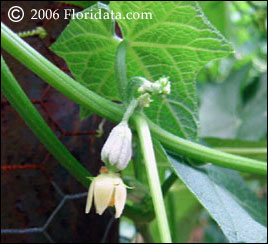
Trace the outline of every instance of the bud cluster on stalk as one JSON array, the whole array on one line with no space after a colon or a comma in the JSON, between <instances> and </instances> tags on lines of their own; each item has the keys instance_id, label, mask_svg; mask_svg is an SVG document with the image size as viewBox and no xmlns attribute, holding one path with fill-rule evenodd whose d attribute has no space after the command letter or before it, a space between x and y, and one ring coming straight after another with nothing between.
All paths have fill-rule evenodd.
<instances>
[{"instance_id":1,"label":"bud cluster on stalk","mask_svg":"<svg viewBox=\"0 0 268 244\"><path fill-rule=\"evenodd\" d=\"M128 165L132 156L132 132L128 125L128 121L131 115L134 113L135 109L141 109L144 107L148 107L151 102L151 95L155 94L158 95L165 95L170 94L170 82L168 77L162 77L155 82L151 82L142 77L137 77L140 85L138 92L140 95L137 99L133 99L131 103L129 104L121 122L112 129L101 151L101 160L106 164L105 170L101 170L99 175L93 179L89 189L85 213L89 213L94 199L96 210L96 212L101 215L107 207L114 206L116 211L115 217L119 218L121 215L125 205L127 194L126 186L125 185L117 172L125 169Z\"/></svg>"}]
</instances>

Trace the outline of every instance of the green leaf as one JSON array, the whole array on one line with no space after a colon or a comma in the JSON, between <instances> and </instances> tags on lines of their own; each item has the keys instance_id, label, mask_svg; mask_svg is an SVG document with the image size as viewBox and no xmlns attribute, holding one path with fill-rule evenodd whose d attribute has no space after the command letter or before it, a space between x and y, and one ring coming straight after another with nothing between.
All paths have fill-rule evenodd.
<instances>
[{"instance_id":1,"label":"green leaf","mask_svg":"<svg viewBox=\"0 0 268 244\"><path fill-rule=\"evenodd\" d=\"M83 19L77 19L71 20L69 24L54 44L50 48L66 61L70 70L78 82L84 85L89 89L98 93L103 96L112 100L119 100L118 90L115 83L114 64L116 48L120 40L114 36L114 20L102 20L81 18ZM81 12L85 14L88 13L97 14L100 8L101 14L102 17L109 12L109 8L103 4L99 3Z\"/></svg>"},{"instance_id":2,"label":"green leaf","mask_svg":"<svg viewBox=\"0 0 268 244\"><path fill-rule=\"evenodd\" d=\"M203 141L208 145L215 149L229 153L230 153L250 158L267 162L267 141L259 141L261 142L253 141L247 141L230 139L210 138L203 138Z\"/></svg>"},{"instance_id":3,"label":"green leaf","mask_svg":"<svg viewBox=\"0 0 268 244\"><path fill-rule=\"evenodd\" d=\"M257 92L253 98L246 104L241 113L241 119L243 122L239 128L238 127L237 136L238 138L246 140L256 140L264 138L267 133L267 73L264 73L261 78L259 82L259 87Z\"/></svg>"},{"instance_id":4,"label":"green leaf","mask_svg":"<svg viewBox=\"0 0 268 244\"><path fill-rule=\"evenodd\" d=\"M214 221L210 221L208 226L205 228L204 233L203 243L228 243L227 239L226 238L222 232L218 227L216 223Z\"/></svg>"},{"instance_id":5,"label":"green leaf","mask_svg":"<svg viewBox=\"0 0 268 244\"><path fill-rule=\"evenodd\" d=\"M223 83L219 84L206 84L201 93L200 121L201 127L201 136L206 137L233 138L245 140L263 140L267 133L267 73L263 74L260 80L256 80L258 86L256 90L250 90L250 100L245 103L243 100L243 94L246 90L244 86L247 84L248 73L251 67L251 64L247 64L238 70L231 73Z\"/></svg>"},{"instance_id":6,"label":"green leaf","mask_svg":"<svg viewBox=\"0 0 268 244\"><path fill-rule=\"evenodd\" d=\"M228 7L229 3L226 1L199 1L199 3L208 19L221 33L225 35L228 34L229 26L230 26L229 15L230 11Z\"/></svg>"},{"instance_id":7,"label":"green leaf","mask_svg":"<svg viewBox=\"0 0 268 244\"><path fill-rule=\"evenodd\" d=\"M121 18L117 20L123 34L123 38L130 42L127 57L128 79L134 76L143 76L149 80L154 81L163 75L170 76L172 91L171 95L165 98L154 98L155 102L145 112L149 118L162 127L175 134L185 138L196 139L198 135L198 110L195 83L195 76L204 64L212 60L221 58L233 51L222 35L217 32L209 23L203 15L197 3L192 1L166 2L120 2L115 1L110 3L111 10L125 17L128 12L143 12L152 13L152 19L137 19L133 20ZM72 20L52 48L58 55L65 59L77 81L82 83L90 89L112 100L120 100L116 87L114 71L115 54L119 39L114 36L114 21L108 20L80 19L82 20ZM102 13L109 11L105 6L99 4L93 7L96 13L98 7L102 8ZM83 12L90 12L89 8Z\"/></svg>"},{"instance_id":8,"label":"green leaf","mask_svg":"<svg viewBox=\"0 0 268 244\"><path fill-rule=\"evenodd\" d=\"M155 101L145 112L150 119L162 127L175 134L185 138L196 139L197 135L198 122L197 109L197 102L195 86L195 80L196 74L204 64L214 59L220 58L226 55L231 51L230 47L222 36L214 30L202 15L200 9L195 2L146 2L129 2L111 2L111 8L116 12L122 12L124 17L128 12L152 12L152 19L148 20L117 20L120 26L123 34L123 38L128 40L130 45L128 53L128 71L129 77L136 76L143 76L149 80L154 81L163 75L169 76L172 83L171 85L172 91L170 96L162 98L154 98Z\"/></svg>"},{"instance_id":9,"label":"green leaf","mask_svg":"<svg viewBox=\"0 0 268 244\"><path fill-rule=\"evenodd\" d=\"M170 161L175 171L180 178L206 209L221 228L229 241L236 243L240 242L253 243L267 243L267 208L266 203L256 197L254 193L250 191L248 187L239 174L231 170L210 165L206 165L201 167L195 168L177 160L174 158L170 157Z\"/></svg>"},{"instance_id":10,"label":"green leaf","mask_svg":"<svg viewBox=\"0 0 268 244\"><path fill-rule=\"evenodd\" d=\"M248 74L251 64L249 64L244 66L240 69L230 74L224 82L220 84L207 84L202 92L201 96L200 119L200 126L201 130L200 135L203 137L236 138L236 132L241 123L238 112L240 107L242 107L242 103L241 90L242 83L246 78Z\"/></svg>"}]
</instances>

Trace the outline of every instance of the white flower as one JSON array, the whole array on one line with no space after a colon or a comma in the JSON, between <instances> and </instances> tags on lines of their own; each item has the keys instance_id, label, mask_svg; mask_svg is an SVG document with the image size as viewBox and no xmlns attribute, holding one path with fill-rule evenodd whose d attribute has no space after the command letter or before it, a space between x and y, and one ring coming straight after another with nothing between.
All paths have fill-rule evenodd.
<instances>
[{"instance_id":1,"label":"white flower","mask_svg":"<svg viewBox=\"0 0 268 244\"><path fill-rule=\"evenodd\" d=\"M116 213L114 218L119 218L121 215L125 205L127 194L126 186L124 184L121 178L117 174L111 173L105 173L101 174L94 178L89 188L88 196L87 200L85 213L89 213L92 205L93 199L94 197L94 201L96 212L101 216L108 206L115 206Z\"/></svg>"},{"instance_id":2,"label":"white flower","mask_svg":"<svg viewBox=\"0 0 268 244\"><path fill-rule=\"evenodd\" d=\"M101 157L102 161L106 163L108 169L110 165L118 169L118 170L122 170L126 168L131 158L132 154L132 133L126 121L122 121L122 122L112 129L109 136L104 145L101 152Z\"/></svg>"}]
</instances>

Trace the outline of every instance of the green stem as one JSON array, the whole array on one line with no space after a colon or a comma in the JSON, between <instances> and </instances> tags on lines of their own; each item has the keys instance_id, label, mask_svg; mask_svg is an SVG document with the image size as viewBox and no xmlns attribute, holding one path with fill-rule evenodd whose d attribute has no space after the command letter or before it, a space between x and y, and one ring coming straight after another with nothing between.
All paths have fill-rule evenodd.
<instances>
[{"instance_id":1,"label":"green stem","mask_svg":"<svg viewBox=\"0 0 268 244\"><path fill-rule=\"evenodd\" d=\"M245 172L258 174L263 175L267 175L267 163L259 161L227 153L212 149L204 146L176 136L164 130L158 126L149 121L149 125L153 135L169 150L176 152L184 156L201 161L201 162L212 163L216 165L233 169L238 170Z\"/></svg>"},{"instance_id":2,"label":"green stem","mask_svg":"<svg viewBox=\"0 0 268 244\"><path fill-rule=\"evenodd\" d=\"M150 187L153 202L155 210L156 219L158 224L159 231L162 243L171 243L171 239L169 227L163 197L161 189L160 181L158 173L152 141L149 128L146 120L142 116L136 115L134 120L138 134L141 146L141 150L143 155Z\"/></svg>"},{"instance_id":3,"label":"green stem","mask_svg":"<svg viewBox=\"0 0 268 244\"><path fill-rule=\"evenodd\" d=\"M128 122L129 119L133 114L138 104L137 100L133 99L128 106L126 112L124 113L122 121L124 121Z\"/></svg>"},{"instance_id":4,"label":"green stem","mask_svg":"<svg viewBox=\"0 0 268 244\"><path fill-rule=\"evenodd\" d=\"M241 155L246 154L255 154L259 155L260 154L267 155L267 148L240 148L224 147L214 147L215 150L223 151L224 152L234 154Z\"/></svg>"},{"instance_id":5,"label":"green stem","mask_svg":"<svg viewBox=\"0 0 268 244\"><path fill-rule=\"evenodd\" d=\"M117 86L119 90L119 95L120 93L123 102L127 104L128 104L129 100L128 94L127 91L128 82L127 77L126 58L126 55L128 44L127 40L122 40L117 47L116 53L115 64L115 75L117 82Z\"/></svg>"},{"instance_id":6,"label":"green stem","mask_svg":"<svg viewBox=\"0 0 268 244\"><path fill-rule=\"evenodd\" d=\"M1 22L1 44L4 49L21 62L45 81L50 84L56 89L77 103L86 107L93 112L114 122L120 122L123 115L123 106L111 102L92 92L74 80L59 69L31 47ZM242 171L252 173L263 175L267 175L267 164L262 162L218 151L178 137L164 130L152 122L148 120L149 126L154 136L168 149L178 153L181 155L200 161L212 163L217 165ZM135 119L135 115L131 117Z\"/></svg>"},{"instance_id":7,"label":"green stem","mask_svg":"<svg viewBox=\"0 0 268 244\"><path fill-rule=\"evenodd\" d=\"M87 178L90 174L70 153L55 135L51 129L47 125L27 96L21 88L7 66L2 56L1 57L1 90L14 109L18 112L25 122L32 130L37 137L46 147L49 151L62 165L65 168L81 183L88 188L90 182Z\"/></svg>"},{"instance_id":8,"label":"green stem","mask_svg":"<svg viewBox=\"0 0 268 244\"><path fill-rule=\"evenodd\" d=\"M171 173L169 177L166 179L162 185L162 189L164 197L166 196L169 190L174 183L178 178L176 174L172 173Z\"/></svg>"}]
</instances>

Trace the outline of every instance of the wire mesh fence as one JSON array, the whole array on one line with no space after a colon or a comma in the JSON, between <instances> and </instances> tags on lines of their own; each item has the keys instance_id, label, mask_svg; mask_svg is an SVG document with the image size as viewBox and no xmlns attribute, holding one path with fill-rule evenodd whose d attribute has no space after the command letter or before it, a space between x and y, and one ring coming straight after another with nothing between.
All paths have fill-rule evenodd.
<instances>
[{"instance_id":1,"label":"wire mesh fence","mask_svg":"<svg viewBox=\"0 0 268 244\"><path fill-rule=\"evenodd\" d=\"M93 213L88 215L84 214L87 191L55 160L24 123L5 98L1 94L1 242L8 243L49 243L118 242L118 221L114 220L113 213L107 211L101 218ZM69 150L92 174L96 175L102 164L100 160L100 151L107 133L100 138L95 137L101 119L94 115L87 119L81 121L79 117L79 106L62 95L48 85L3 51L2 53L13 74L42 116L58 137ZM42 26L48 32L48 36L41 40L36 36L24 38L27 42L61 69L71 75L65 63L50 51L49 47L68 23L68 20L53 20L34 22L26 14L24 20L18 24L11 23L7 17L7 11L15 2L2 1L1 6L2 21L16 32L34 29L38 26ZM22 2L18 3L28 14L32 8L55 9L62 11L67 6L63 3L49 2ZM106 123L105 127L109 129L110 125Z\"/></svg>"}]
</instances>

